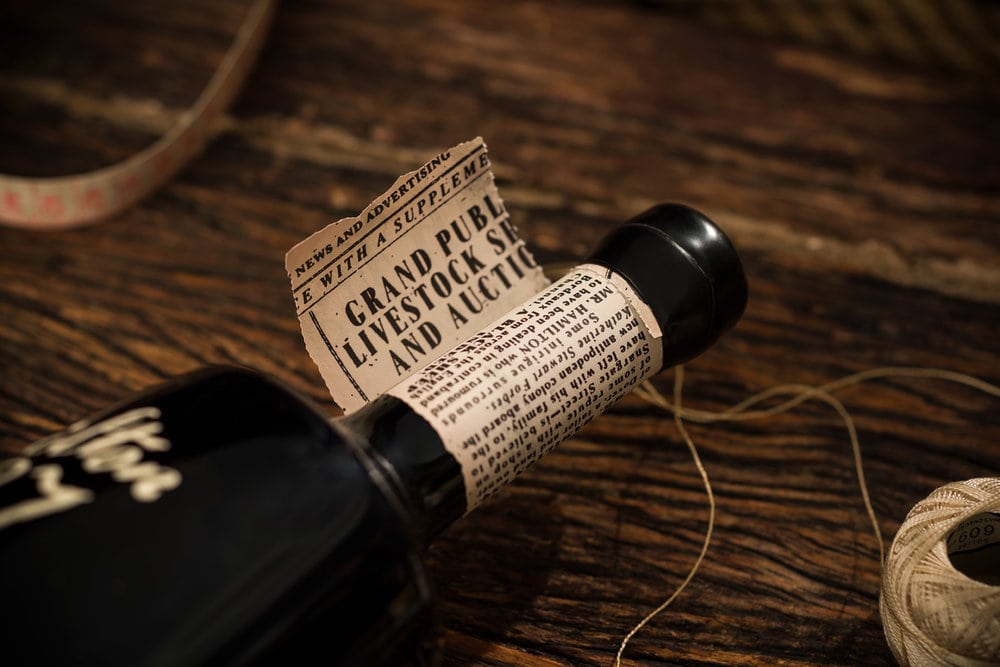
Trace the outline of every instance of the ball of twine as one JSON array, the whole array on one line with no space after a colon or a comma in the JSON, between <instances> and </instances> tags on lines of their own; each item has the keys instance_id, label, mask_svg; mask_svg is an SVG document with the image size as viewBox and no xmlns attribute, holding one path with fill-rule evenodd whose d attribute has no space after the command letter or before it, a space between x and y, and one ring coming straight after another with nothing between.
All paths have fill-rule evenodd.
<instances>
[{"instance_id":1,"label":"ball of twine","mask_svg":"<svg viewBox=\"0 0 1000 667\"><path fill-rule=\"evenodd\" d=\"M1000 587L970 577L955 568L949 556L948 541L954 532L977 515L1000 512L1000 478L977 478L940 487L911 509L894 540L883 570L880 610L886 637L896 659L903 666L983 666L1000 664ZM994 574L1000 574L1000 563L993 563Z\"/></svg>"}]
</instances>

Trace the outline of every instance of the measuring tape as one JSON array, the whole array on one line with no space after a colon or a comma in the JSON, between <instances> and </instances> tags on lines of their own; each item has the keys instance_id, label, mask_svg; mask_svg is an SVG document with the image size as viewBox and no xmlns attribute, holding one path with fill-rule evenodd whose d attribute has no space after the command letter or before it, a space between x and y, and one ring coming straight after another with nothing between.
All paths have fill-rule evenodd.
<instances>
[{"instance_id":1,"label":"measuring tape","mask_svg":"<svg viewBox=\"0 0 1000 667\"><path fill-rule=\"evenodd\" d=\"M213 124L227 108L241 87L261 47L275 12L277 0L254 0L229 49L207 85L195 102L162 137L142 151L116 164L83 174L50 178L29 178L0 174L0 222L13 226L39 230L63 229L92 223L111 217L134 204L155 190L178 171L204 147Z\"/></svg>"}]
</instances>

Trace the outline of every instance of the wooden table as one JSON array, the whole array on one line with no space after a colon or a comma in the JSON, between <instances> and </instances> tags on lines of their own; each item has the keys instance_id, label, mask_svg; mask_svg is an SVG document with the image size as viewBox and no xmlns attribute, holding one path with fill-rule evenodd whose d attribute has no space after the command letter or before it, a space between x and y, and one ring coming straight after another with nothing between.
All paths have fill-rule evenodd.
<instances>
[{"instance_id":1,"label":"wooden table","mask_svg":"<svg viewBox=\"0 0 1000 667\"><path fill-rule=\"evenodd\" d=\"M356 213L400 175L449 146L481 134L489 144L501 192L524 237L546 263L580 257L615 223L657 201L686 201L715 218L737 243L749 273L751 302L739 327L687 369L686 406L720 410L759 389L785 382L816 384L871 367L892 365L944 367L1000 383L1000 102L996 53L981 35L996 28L996 9L983 5L981 18L944 21L958 32L939 44L923 33L851 33L838 9L830 31L771 1L731 20L681 3L407 1L355 4L330 0L282 4L256 70L207 149L174 180L138 206L98 226L46 233L0 227L0 444L9 451L166 377L209 363L241 363L273 373L337 414L301 341L282 261L287 248L333 219ZM450 529L429 553L447 647L446 665L610 666L622 636L676 587L698 554L708 515L703 485L668 416L632 394L488 504ZM844 426L828 405L810 402L787 416L735 425L690 426L717 494L718 520L708 559L681 598L633 639L624 664L892 665L878 616L879 567L876 542L863 510ZM63 175L111 164L150 143L192 102L228 45L247 2L15 2L0 13L0 174ZM945 482L999 474L998 401L956 385L927 380L890 380L847 389L839 394L857 420L875 509L888 539L914 503ZM918 22L946 8L918 2ZM654 383L668 393L672 376L664 372Z\"/></svg>"}]
</instances>

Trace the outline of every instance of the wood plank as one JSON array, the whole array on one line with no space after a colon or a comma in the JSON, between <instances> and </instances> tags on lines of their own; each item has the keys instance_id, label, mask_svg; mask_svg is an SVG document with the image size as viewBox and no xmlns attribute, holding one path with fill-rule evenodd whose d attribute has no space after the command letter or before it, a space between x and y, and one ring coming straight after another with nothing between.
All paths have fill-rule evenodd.
<instances>
[{"instance_id":1,"label":"wood plank","mask_svg":"<svg viewBox=\"0 0 1000 667\"><path fill-rule=\"evenodd\" d=\"M448 146L481 133L489 144L505 200L523 234L545 262L579 258L616 222L661 199L689 202L717 219L741 249L750 278L751 302L740 327L688 369L686 405L718 410L759 389L781 382L819 383L881 364L943 367L1000 382L1000 185L997 71L908 67L783 38L735 34L731 23L634 4L511 1L503 4L402 0L390 3L302 2L283 4L258 66L207 150L167 186L133 210L93 228L42 234L0 227L0 446L10 451L153 382L207 363L242 363L273 373L337 414L300 340L281 260L286 248L332 219L358 211L400 174ZM701 482L668 417L632 395L551 455L498 498L451 528L429 553L448 649L446 665L610 665L622 636L677 585L697 554L708 513ZM811 402L790 415L758 423L691 427L718 497L718 524L708 559L682 598L632 640L625 665L757 664L814 665L893 664L878 622L878 552L858 494L844 429L830 408ZM15 0L0 31L0 171L30 175L66 174L111 163L146 145L190 105L228 44L247 2L179 3L31 3ZM845 390L840 394L858 421L875 508L884 535L892 536L909 507L938 485L1000 471L1000 429L996 399L932 380L890 380ZM667 372L655 384L669 393Z\"/></svg>"}]
</instances>

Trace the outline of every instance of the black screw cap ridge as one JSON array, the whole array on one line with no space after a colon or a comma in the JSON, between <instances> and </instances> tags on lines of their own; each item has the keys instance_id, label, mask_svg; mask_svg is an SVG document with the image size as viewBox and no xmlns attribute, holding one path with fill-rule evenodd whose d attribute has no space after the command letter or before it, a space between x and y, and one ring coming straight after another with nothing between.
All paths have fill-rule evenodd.
<instances>
[{"instance_id":1,"label":"black screw cap ridge","mask_svg":"<svg viewBox=\"0 0 1000 667\"><path fill-rule=\"evenodd\" d=\"M680 204L660 204L629 220L606 236L588 261L610 268L624 277L653 312L663 332L664 367L690 360L705 351L738 322L746 307L748 289L743 267L735 248L718 226L700 212Z\"/></svg>"}]
</instances>

